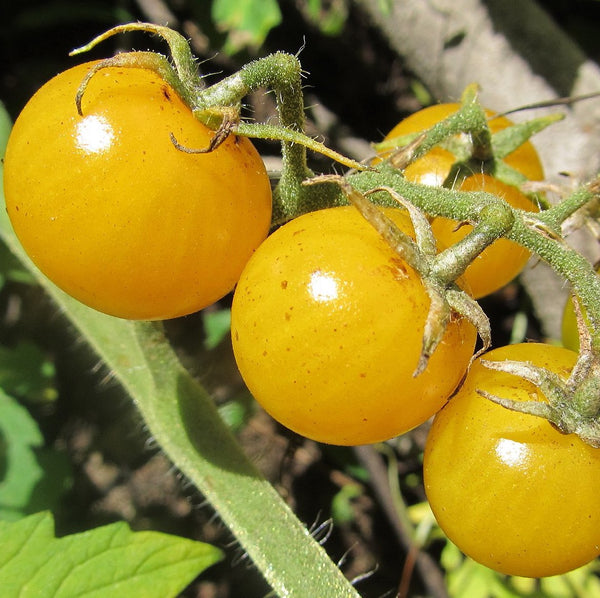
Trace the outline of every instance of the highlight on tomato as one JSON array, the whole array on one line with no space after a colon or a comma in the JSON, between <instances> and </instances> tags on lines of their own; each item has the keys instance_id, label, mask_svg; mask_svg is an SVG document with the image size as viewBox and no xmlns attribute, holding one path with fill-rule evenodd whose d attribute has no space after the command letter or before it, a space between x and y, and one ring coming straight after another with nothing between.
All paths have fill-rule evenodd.
<instances>
[{"instance_id":1,"label":"highlight on tomato","mask_svg":"<svg viewBox=\"0 0 600 598\"><path fill-rule=\"evenodd\" d=\"M582 566L600 554L600 450L592 447L573 434L562 434L545 419L507 409L480 395L478 391L517 401L545 401L545 396L531 383L514 375L486 368L480 359L492 361L514 360L527 362L546 369L566 380L578 358L576 353L562 347L537 343L507 345L489 352L474 362L462 386L435 417L427 439L424 456L424 484L429 503L440 526L450 540L472 559L504 574L531 577L543 577L561 574Z\"/></svg>"},{"instance_id":2,"label":"highlight on tomato","mask_svg":"<svg viewBox=\"0 0 600 598\"><path fill-rule=\"evenodd\" d=\"M75 99L79 85L95 63L86 63L67 70L46 83L30 100L17 119L6 148L4 183L7 209L12 225L26 252L48 278L79 301L108 314L131 319L166 319L184 315L204 308L230 292L250 256L267 235L271 217L271 187L263 162L249 140L233 136L209 153L188 153L180 148L200 149L207 148L215 133L197 120L178 94L156 74L144 68L106 67L93 74L83 94L81 116L77 111Z\"/></svg>"},{"instance_id":3,"label":"highlight on tomato","mask_svg":"<svg viewBox=\"0 0 600 598\"><path fill-rule=\"evenodd\" d=\"M403 433L426 421L441 407L459 383L473 354L476 337L475 327L459 315L453 317L440 344L432 355L424 372L413 378L421 353L424 325L430 302L420 277L381 237L354 207L346 206L311 212L289 222L276 231L257 249L244 270L235 291L232 306L232 340L235 357L243 379L258 402L279 422L301 435L321 442L340 445L358 445L382 441ZM385 211L405 233L414 234L409 217L404 210L389 208Z\"/></svg>"}]
</instances>

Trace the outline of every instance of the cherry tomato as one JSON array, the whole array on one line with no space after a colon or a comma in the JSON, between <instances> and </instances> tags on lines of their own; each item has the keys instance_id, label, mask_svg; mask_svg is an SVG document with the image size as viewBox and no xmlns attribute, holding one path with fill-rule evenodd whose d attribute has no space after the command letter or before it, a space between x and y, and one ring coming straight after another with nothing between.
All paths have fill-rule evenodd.
<instances>
[{"instance_id":1,"label":"cherry tomato","mask_svg":"<svg viewBox=\"0 0 600 598\"><path fill-rule=\"evenodd\" d=\"M232 308L232 341L237 364L244 380L258 402L278 421L298 433L314 440L337 445L354 445L378 442L403 433L426 421L442 406L459 382L473 353L477 332L469 322L458 316L452 319L441 343L433 354L425 371L417 377L412 377L420 355L424 325L430 302L419 275L392 250L355 208L347 206L307 213L286 224L270 236L257 250L246 266L235 291ZM414 232L406 212L395 208L385 211L408 235Z\"/></svg>"},{"instance_id":2,"label":"cherry tomato","mask_svg":"<svg viewBox=\"0 0 600 598\"><path fill-rule=\"evenodd\" d=\"M428 499L438 522L448 537L466 554L482 564L505 574L533 577L545 577L564 573L587 563L600 554L600 450L587 445L575 435L563 435L544 419L509 410L479 395L477 389L502 397L521 401L546 400L539 390L532 384L516 376L487 369L476 359L459 391L435 417L426 444L424 459L424 481ZM492 361L514 360L530 362L566 378L574 366L578 354L562 347L533 343L506 346L489 352L483 358Z\"/></svg>"},{"instance_id":3,"label":"cherry tomato","mask_svg":"<svg viewBox=\"0 0 600 598\"><path fill-rule=\"evenodd\" d=\"M212 153L189 154L174 146L171 133L182 146L195 149L207 147L214 133L198 121L176 92L153 72L139 68L103 68L92 77L83 95L82 116L77 115L75 93L93 62L68 69L45 84L27 104L15 124L6 149L4 180L7 210L22 245L41 271L62 289L89 306L116 316L135 319L166 319L194 312L216 301L232 289L250 255L268 234L271 214L271 185L260 157L248 139L231 136Z\"/></svg>"},{"instance_id":4,"label":"cherry tomato","mask_svg":"<svg viewBox=\"0 0 600 598\"><path fill-rule=\"evenodd\" d=\"M476 299L490 294L503 287L516 277L524 268L530 257L530 252L517 243L504 238L500 238L482 252L466 269L458 284L465 284L465 289ZM513 207L527 211L538 211L533 203L522 193L516 188L488 175L478 174L466 178L460 186L461 191L484 191L500 197ZM440 249L451 246L469 233L473 227L469 225L464 225L457 228L457 222L449 219L439 217L433 219L431 225Z\"/></svg>"},{"instance_id":5,"label":"cherry tomato","mask_svg":"<svg viewBox=\"0 0 600 598\"><path fill-rule=\"evenodd\" d=\"M449 116L458 110L460 106L458 103L444 103L427 107L412 114L398 124L386 135L385 140L423 131ZM431 184L441 185L447 176L455 160L451 152L440 148L433 148L436 164L434 168L430 167L429 153L417 160L407 167L405 173L409 180ZM522 174L529 180L543 180L544 176L543 168L539 156L532 143L527 141L503 159L507 164ZM497 113L486 109L489 127L492 133L498 132L514 124L508 118L501 116L493 116ZM435 182L427 182L432 180L432 172L435 172Z\"/></svg>"},{"instance_id":6,"label":"cherry tomato","mask_svg":"<svg viewBox=\"0 0 600 598\"><path fill-rule=\"evenodd\" d=\"M530 256L529 252L519 245L505 239L500 239L487 249L468 267L460 281L472 296L477 299L492 293L506 285L522 271ZM413 182L435 186L441 186L446 180L455 161L454 154L440 147L436 147L406 167L404 173L407 179ZM522 193L514 187L506 184L489 175L477 173L466 178L458 189L465 191L485 191L502 197L513 207L528 211L537 211L537 207ZM411 115L399 123L385 138L389 139L425 130L452 114L459 108L459 104L450 103L430 106ZM538 155L534 147L530 142L526 142L505 158L505 162L531 180L543 180L543 169ZM458 227L458 222L443 218L435 218L432 223L432 227L441 249L448 247L462 238L473 229L469 226ZM490 128L493 134L513 124L510 120L504 117L494 117L494 112L487 110Z\"/></svg>"}]
</instances>

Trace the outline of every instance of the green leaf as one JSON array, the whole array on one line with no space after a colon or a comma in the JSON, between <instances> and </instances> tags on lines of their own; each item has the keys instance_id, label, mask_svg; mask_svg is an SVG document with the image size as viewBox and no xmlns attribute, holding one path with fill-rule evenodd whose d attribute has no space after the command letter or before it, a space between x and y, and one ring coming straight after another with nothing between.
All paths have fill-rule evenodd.
<instances>
[{"instance_id":1,"label":"green leaf","mask_svg":"<svg viewBox=\"0 0 600 598\"><path fill-rule=\"evenodd\" d=\"M218 411L220 416L229 429L235 433L242 429L249 419L256 405L253 398L248 391L244 390L231 399L224 403L218 406Z\"/></svg>"},{"instance_id":2,"label":"green leaf","mask_svg":"<svg viewBox=\"0 0 600 598\"><path fill-rule=\"evenodd\" d=\"M5 245L4 243L0 242L0 290L8 280L27 284L33 284L35 279L22 265L14 256Z\"/></svg>"},{"instance_id":3,"label":"green leaf","mask_svg":"<svg viewBox=\"0 0 600 598\"><path fill-rule=\"evenodd\" d=\"M0 388L9 394L32 402L41 403L52 401L57 398L57 392L54 383L55 370L53 364L45 355L38 346L30 342L21 341L17 346L11 348L0 345Z\"/></svg>"},{"instance_id":4,"label":"green leaf","mask_svg":"<svg viewBox=\"0 0 600 598\"><path fill-rule=\"evenodd\" d=\"M363 489L360 485L353 483L347 483L333 497L331 505L332 518L335 524L348 524L355 520L356 514L353 506L352 501L363 493Z\"/></svg>"},{"instance_id":5,"label":"green leaf","mask_svg":"<svg viewBox=\"0 0 600 598\"><path fill-rule=\"evenodd\" d=\"M482 565L463 555L457 547L448 540L442 552L441 563L447 573L447 587L450 598L585 598L600 596L600 580L597 575L600 568L600 563L597 559L582 567L563 575L549 577L538 580L530 578L504 575Z\"/></svg>"},{"instance_id":6,"label":"green leaf","mask_svg":"<svg viewBox=\"0 0 600 598\"><path fill-rule=\"evenodd\" d=\"M70 470L66 456L44 446L44 440L37 424L26 409L15 400L0 389L0 454L3 474L0 483L0 519L14 521L36 510L53 508L70 484Z\"/></svg>"},{"instance_id":7,"label":"green leaf","mask_svg":"<svg viewBox=\"0 0 600 598\"><path fill-rule=\"evenodd\" d=\"M305 4L300 5L301 9L305 15L305 17L325 35L335 36L341 34L348 17L348 6L346 0L327 2L327 8L321 0L310 0Z\"/></svg>"},{"instance_id":8,"label":"green leaf","mask_svg":"<svg viewBox=\"0 0 600 598\"><path fill-rule=\"evenodd\" d=\"M597 575L600 570L600 563L597 559L582 567L563 575L546 578L541 580L541 597L546 598L588 598L600 596L600 580Z\"/></svg>"},{"instance_id":9,"label":"green leaf","mask_svg":"<svg viewBox=\"0 0 600 598\"><path fill-rule=\"evenodd\" d=\"M222 31L228 32L228 37L223 50L229 54L233 54L246 47L255 48L262 44L270 30L281 22L281 13L276 0L213 0L212 7L212 18L216 26Z\"/></svg>"},{"instance_id":10,"label":"green leaf","mask_svg":"<svg viewBox=\"0 0 600 598\"><path fill-rule=\"evenodd\" d=\"M525 595L510 588L506 583L506 577L486 567L463 555L453 543L448 540L442 552L441 561L442 565L447 572L447 588L450 598L519 598Z\"/></svg>"},{"instance_id":11,"label":"green leaf","mask_svg":"<svg viewBox=\"0 0 600 598\"><path fill-rule=\"evenodd\" d=\"M4 156L4 152L8 139L12 126L11 120L2 102L0 102L0 157L3 158Z\"/></svg>"},{"instance_id":12,"label":"green leaf","mask_svg":"<svg viewBox=\"0 0 600 598\"><path fill-rule=\"evenodd\" d=\"M208 310L203 313L203 318L206 337L204 343L205 348L210 350L214 348L229 334L231 321L231 309L221 309L210 311Z\"/></svg>"},{"instance_id":13,"label":"green leaf","mask_svg":"<svg viewBox=\"0 0 600 598\"><path fill-rule=\"evenodd\" d=\"M122 522L58 539L54 537L52 516L48 513L38 513L16 523L0 523L0 574L3 598L41 598L49 596L56 598L128 598L132 597L157 598L176 597L196 576L221 558L221 552L210 545L156 532L133 532Z\"/></svg>"}]
</instances>

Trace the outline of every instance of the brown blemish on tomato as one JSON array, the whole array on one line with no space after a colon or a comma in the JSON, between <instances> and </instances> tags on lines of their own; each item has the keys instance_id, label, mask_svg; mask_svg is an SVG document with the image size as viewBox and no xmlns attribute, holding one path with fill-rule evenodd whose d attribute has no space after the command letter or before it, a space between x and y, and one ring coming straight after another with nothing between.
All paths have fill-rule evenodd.
<instances>
[{"instance_id":1,"label":"brown blemish on tomato","mask_svg":"<svg viewBox=\"0 0 600 598\"><path fill-rule=\"evenodd\" d=\"M281 288L285 290L286 289L288 285L288 281L287 280L283 280L282 282L281 280Z\"/></svg>"},{"instance_id":2,"label":"brown blemish on tomato","mask_svg":"<svg viewBox=\"0 0 600 598\"><path fill-rule=\"evenodd\" d=\"M391 265L388 266L393 275L395 279L400 280L405 280L408 276L408 268L406 262L399 257L390 258Z\"/></svg>"},{"instance_id":3,"label":"brown blemish on tomato","mask_svg":"<svg viewBox=\"0 0 600 598\"><path fill-rule=\"evenodd\" d=\"M163 86L161 89L163 95L167 101L171 101L171 95L168 88L169 87Z\"/></svg>"}]
</instances>

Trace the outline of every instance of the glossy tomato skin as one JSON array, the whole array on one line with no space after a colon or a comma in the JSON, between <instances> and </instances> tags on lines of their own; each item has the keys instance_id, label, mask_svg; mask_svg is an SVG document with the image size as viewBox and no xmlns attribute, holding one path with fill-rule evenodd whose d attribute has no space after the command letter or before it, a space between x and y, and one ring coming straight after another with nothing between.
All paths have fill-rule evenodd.
<instances>
[{"instance_id":1,"label":"glossy tomato skin","mask_svg":"<svg viewBox=\"0 0 600 598\"><path fill-rule=\"evenodd\" d=\"M164 319L191 313L211 304L231 290L248 258L269 232L271 209L270 183L260 156L248 140L231 136L215 151L204 154L188 154L176 148L170 138L171 132L181 145L191 148L206 148L214 133L198 121L174 90L154 73L145 69L108 67L94 74L82 98L83 117L77 114L74 94L93 62L64 71L42 87L28 103L15 123L6 151L4 181L7 210L18 238L37 266L59 287L89 306L118 317L137 319Z\"/></svg>"},{"instance_id":2,"label":"glossy tomato skin","mask_svg":"<svg viewBox=\"0 0 600 598\"><path fill-rule=\"evenodd\" d=\"M478 299L494 292L506 285L522 271L530 256L529 252L517 244L505 239L499 239L482 253L467 269L460 281L474 298ZM406 167L404 173L408 181L435 186L442 186L449 175L455 159L452 153L440 147L436 147ZM527 211L538 211L537 207L519 190L487 174L475 173L463 181L458 188L463 191L484 191L502 197L513 207ZM457 111L460 104L449 103L430 106L411 115L399 123L385 138L389 139L425 130ZM505 158L505 162L530 180L542 180L544 175L540 159L533 145L528 141ZM455 243L473 229L469 226L457 227L457 222L443 218L435 218L431 224L440 249L444 249ZM494 117L494 112L487 110L490 129L494 134L514 123L504 117Z\"/></svg>"},{"instance_id":3,"label":"glossy tomato skin","mask_svg":"<svg viewBox=\"0 0 600 598\"><path fill-rule=\"evenodd\" d=\"M506 574L533 577L542 577L561 574L583 565L600 554L600 450L591 447L574 435L563 435L543 419L507 410L476 393L477 388L505 398L520 400L543 400L538 390L531 384L515 376L490 370L476 361L459 391L435 417L426 444L424 459L424 484L431 507L442 529L462 551L480 563ZM512 360L527 361L546 368L566 379L578 357L575 353L561 347L534 343L503 346L486 354L484 358L493 361Z\"/></svg>"},{"instance_id":4,"label":"glossy tomato skin","mask_svg":"<svg viewBox=\"0 0 600 598\"><path fill-rule=\"evenodd\" d=\"M244 270L236 289L232 307L232 341L238 367L247 385L259 403L277 420L301 435L321 442L340 445L360 445L385 440L407 431L428 419L442 406L461 378L472 355L476 336L473 326L459 316L453 319L442 342L434 353L426 370L419 377L413 378L421 348L423 328L429 302L420 278L381 238L354 207L339 207L306 214L288 223L271 235L257 250ZM388 209L386 213L409 235L412 227L404 210Z\"/></svg>"}]
</instances>

